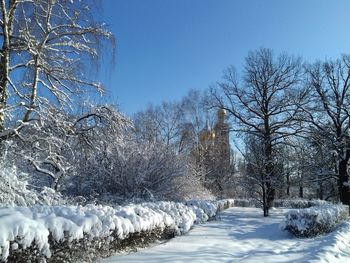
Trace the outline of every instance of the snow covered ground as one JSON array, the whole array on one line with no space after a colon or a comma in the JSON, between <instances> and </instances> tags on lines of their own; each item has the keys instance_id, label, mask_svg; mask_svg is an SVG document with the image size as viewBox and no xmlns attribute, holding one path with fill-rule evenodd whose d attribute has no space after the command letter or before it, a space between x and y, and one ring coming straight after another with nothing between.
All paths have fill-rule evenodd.
<instances>
[{"instance_id":1,"label":"snow covered ground","mask_svg":"<svg viewBox=\"0 0 350 263\"><path fill-rule=\"evenodd\" d=\"M279 225L283 219L286 209L276 209L271 211L271 216L265 219L261 215L261 209L235 207L224 211L217 216L219 220L213 221L200 225L195 226L193 230L186 235L177 237L167 242L126 255L118 255L100 261L100 263L125 262L143 262L147 263L156 262L188 262L192 263L201 262L266 262L270 263L279 262L350 262L350 222L343 223L332 233L314 238L309 239L295 238L288 233L280 230Z\"/></svg>"}]
</instances>

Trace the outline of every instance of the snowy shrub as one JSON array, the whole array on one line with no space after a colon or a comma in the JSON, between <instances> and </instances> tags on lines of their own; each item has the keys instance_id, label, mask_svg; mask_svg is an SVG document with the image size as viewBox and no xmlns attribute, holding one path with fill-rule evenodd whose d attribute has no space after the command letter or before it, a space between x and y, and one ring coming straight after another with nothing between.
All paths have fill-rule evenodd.
<instances>
[{"instance_id":1,"label":"snowy shrub","mask_svg":"<svg viewBox=\"0 0 350 263\"><path fill-rule=\"evenodd\" d=\"M202 208L196 206L192 206L191 209L195 214L196 216L195 222L193 222L197 224L200 223L205 222L209 220L209 216L206 214Z\"/></svg>"},{"instance_id":2,"label":"snowy shrub","mask_svg":"<svg viewBox=\"0 0 350 263\"><path fill-rule=\"evenodd\" d=\"M161 143L153 142L148 143L136 141L133 137L122 139L121 144L115 139L116 143L110 143L110 138L105 135L107 139L103 140L97 133L96 138L91 138L97 142L93 145L98 148L94 149L85 156L80 156L77 164L79 173L68 180L67 192L85 197L109 195L129 200L137 198L147 199L151 201L158 200L182 200L190 198L207 198L211 194L200 183L200 181L189 173L187 167L187 160L186 156L177 154L172 147Z\"/></svg>"},{"instance_id":3,"label":"snowy shrub","mask_svg":"<svg viewBox=\"0 0 350 263\"><path fill-rule=\"evenodd\" d=\"M214 201L208 200L207 201L201 200L193 200L187 201L184 203L188 206L190 206L195 213L196 215L196 222L194 223L201 223L206 221L215 217L217 213L223 210L234 206L235 199L224 199L222 200L218 200Z\"/></svg>"},{"instance_id":4,"label":"snowy shrub","mask_svg":"<svg viewBox=\"0 0 350 263\"><path fill-rule=\"evenodd\" d=\"M39 192L32 189L28 189L28 183L25 179L21 179L18 177L24 178L29 177L25 174L19 174L17 168L13 166L14 167L0 169L0 207L25 206L32 206L36 204L47 205L53 205L64 204L65 201L61 195L51 188L45 187Z\"/></svg>"},{"instance_id":5,"label":"snowy shrub","mask_svg":"<svg viewBox=\"0 0 350 263\"><path fill-rule=\"evenodd\" d=\"M274 207L278 207L295 208L308 208L313 206L317 206L329 204L329 202L322 200L315 200L297 199L280 199L278 200L274 200Z\"/></svg>"},{"instance_id":6,"label":"snowy shrub","mask_svg":"<svg viewBox=\"0 0 350 263\"><path fill-rule=\"evenodd\" d=\"M218 210L218 203L214 201L193 200L192 200L184 202L188 206L190 206L197 207L203 210L206 215L210 218L214 217L216 214Z\"/></svg>"},{"instance_id":7,"label":"snowy shrub","mask_svg":"<svg viewBox=\"0 0 350 263\"><path fill-rule=\"evenodd\" d=\"M261 207L261 203L260 205L259 202L255 199L234 199L234 206L237 207Z\"/></svg>"},{"instance_id":8,"label":"snowy shrub","mask_svg":"<svg viewBox=\"0 0 350 263\"><path fill-rule=\"evenodd\" d=\"M309 205L309 201L304 199L281 199L277 200L274 200L274 207L278 207L295 208L306 208L310 207Z\"/></svg>"},{"instance_id":9,"label":"snowy shrub","mask_svg":"<svg viewBox=\"0 0 350 263\"><path fill-rule=\"evenodd\" d=\"M232 199L225 199L221 200L218 200L216 201L218 205L218 212L223 210L234 206L234 201L236 200Z\"/></svg>"},{"instance_id":10,"label":"snowy shrub","mask_svg":"<svg viewBox=\"0 0 350 263\"><path fill-rule=\"evenodd\" d=\"M39 199L38 203L44 205L61 205L66 204L66 201L62 195L53 189L48 187L44 187L42 191L39 193L38 194L38 199ZM75 201L74 199L73 201Z\"/></svg>"},{"instance_id":11,"label":"snowy shrub","mask_svg":"<svg viewBox=\"0 0 350 263\"><path fill-rule=\"evenodd\" d=\"M298 237L312 237L320 234L329 232L340 222L348 217L349 210L348 206L342 205L330 205L316 206L309 208L289 211L286 215L284 220L280 226L282 230L286 230Z\"/></svg>"},{"instance_id":12,"label":"snowy shrub","mask_svg":"<svg viewBox=\"0 0 350 263\"><path fill-rule=\"evenodd\" d=\"M196 214L195 210L185 205L185 204L173 202L158 202L154 203L145 203L141 205L148 207L157 211L161 211L161 213L165 213L169 216L170 216L172 221L175 228L176 234L179 235L183 234L189 231L192 226L196 221Z\"/></svg>"},{"instance_id":13,"label":"snowy shrub","mask_svg":"<svg viewBox=\"0 0 350 263\"><path fill-rule=\"evenodd\" d=\"M187 165L188 168L186 172L186 175L176 178L175 183L177 185L176 196L174 193L171 197L170 195L171 199L172 200L176 199L177 201L198 200L215 200L216 197L205 187L204 187L202 181L201 183L200 176L199 176L191 169L189 165Z\"/></svg>"},{"instance_id":14,"label":"snowy shrub","mask_svg":"<svg viewBox=\"0 0 350 263\"><path fill-rule=\"evenodd\" d=\"M324 200L316 199L314 200L309 200L309 207L316 206L320 206L330 204L330 202Z\"/></svg>"},{"instance_id":15,"label":"snowy shrub","mask_svg":"<svg viewBox=\"0 0 350 263\"><path fill-rule=\"evenodd\" d=\"M39 201L36 193L27 189L27 185L28 185L27 181L19 179L17 175L17 167L12 167L8 168L0 167L0 206L13 206L17 205L22 206L31 206Z\"/></svg>"}]
</instances>

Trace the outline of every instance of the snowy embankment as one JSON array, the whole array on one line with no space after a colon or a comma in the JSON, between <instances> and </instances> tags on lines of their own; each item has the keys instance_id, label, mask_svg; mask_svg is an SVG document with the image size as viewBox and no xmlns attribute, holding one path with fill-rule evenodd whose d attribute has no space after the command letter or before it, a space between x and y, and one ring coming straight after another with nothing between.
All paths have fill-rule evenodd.
<instances>
[{"instance_id":1,"label":"snowy embankment","mask_svg":"<svg viewBox=\"0 0 350 263\"><path fill-rule=\"evenodd\" d=\"M0 259L17 262L24 261L55 260L55 262L74 262L86 260L90 261L97 256L105 256L118 250L136 244L141 245L155 240L185 233L189 231L193 224L203 222L216 215L217 212L234 204L234 200L224 200L222 201L193 201L186 204L171 202L145 203L113 208L108 206L97 206L93 205L81 206L47 206L21 207L0 208Z\"/></svg>"},{"instance_id":2,"label":"snowy embankment","mask_svg":"<svg viewBox=\"0 0 350 263\"><path fill-rule=\"evenodd\" d=\"M138 262L150 263L163 262L241 262L246 263L259 262L280 263L284 262L303 263L341 263L350 262L350 223L346 222L342 223L332 233L313 238L295 238L287 232L279 230L279 225L288 209L271 209L269 217L262 217L261 208L234 207L222 212L217 216L218 220L196 226L186 235L177 237L159 245L126 255L118 255L99 261L104 263L125 262L129 263Z\"/></svg>"}]
</instances>

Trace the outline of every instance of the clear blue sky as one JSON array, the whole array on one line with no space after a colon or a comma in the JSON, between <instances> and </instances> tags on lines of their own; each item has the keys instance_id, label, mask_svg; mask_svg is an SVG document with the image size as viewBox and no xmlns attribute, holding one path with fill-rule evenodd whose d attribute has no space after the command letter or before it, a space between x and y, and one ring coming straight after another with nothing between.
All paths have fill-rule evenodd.
<instances>
[{"instance_id":1,"label":"clear blue sky","mask_svg":"<svg viewBox=\"0 0 350 263\"><path fill-rule=\"evenodd\" d=\"M102 0L103 10L103 19L115 35L117 40L115 68L109 69L110 64L102 65L100 76L108 90L109 97L120 106L121 110L130 115L145 108L148 103L157 104L164 100L177 100L186 94L189 89L204 89L221 78L223 70L230 65L241 66L248 51L262 47L272 48L277 52L286 51L290 54L302 56L305 60L312 61L316 59L333 58L343 53L350 53L350 0L344 0L152 0Z\"/></svg>"}]
</instances>

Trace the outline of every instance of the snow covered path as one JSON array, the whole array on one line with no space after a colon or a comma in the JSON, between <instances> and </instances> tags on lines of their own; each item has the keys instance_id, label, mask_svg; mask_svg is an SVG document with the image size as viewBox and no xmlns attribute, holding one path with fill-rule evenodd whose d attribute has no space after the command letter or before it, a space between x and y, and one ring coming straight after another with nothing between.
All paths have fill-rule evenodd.
<instances>
[{"instance_id":1,"label":"snow covered path","mask_svg":"<svg viewBox=\"0 0 350 263\"><path fill-rule=\"evenodd\" d=\"M231 208L218 214L218 220L195 226L188 234L178 237L159 245L126 255L119 255L105 259L100 263L125 262L142 262L146 263L157 262L188 262L192 263L201 262L257 262L261 263L280 262L350 262L350 227L348 223L342 225L339 229L349 230L343 234L339 234L339 231L312 239L300 239L292 237L287 233L279 230L279 224L283 217L285 210L279 209L271 210L271 216L263 219L261 210L253 208ZM339 237L341 240L343 245L339 247ZM337 240L338 245L334 246Z\"/></svg>"}]
</instances>

